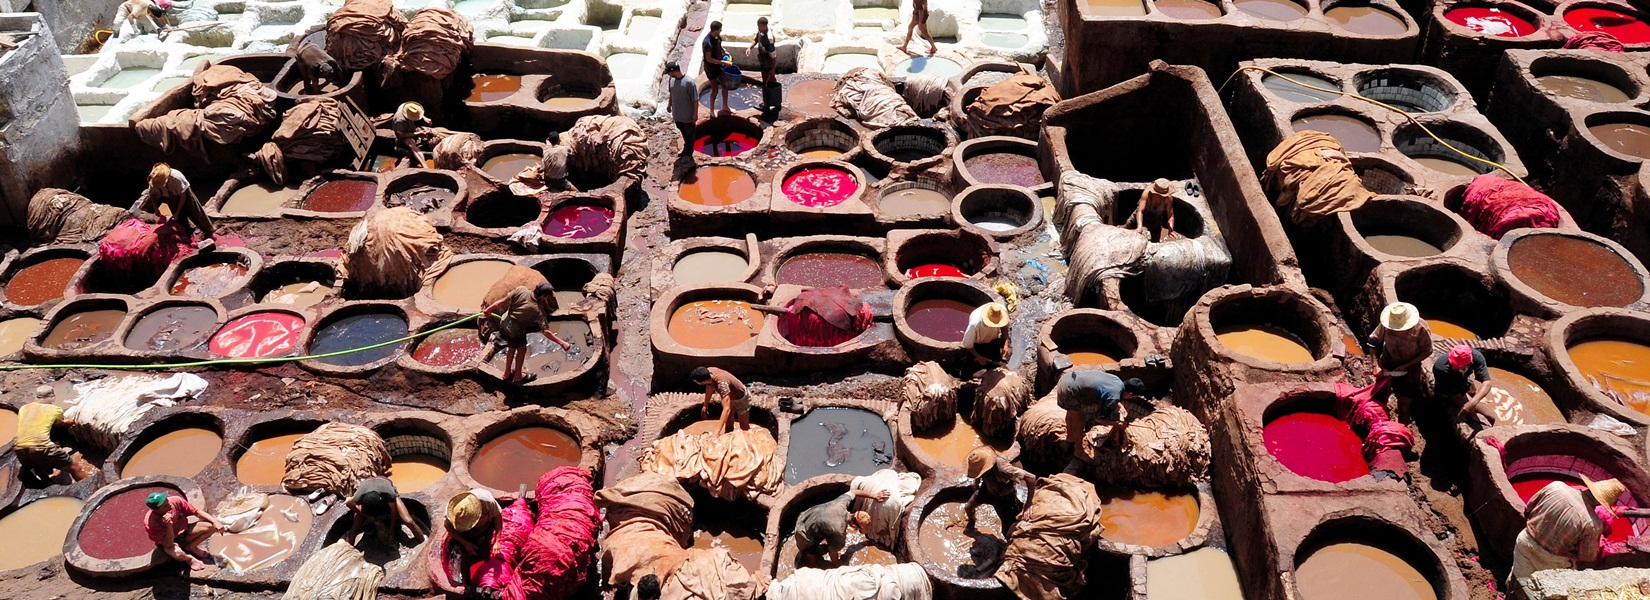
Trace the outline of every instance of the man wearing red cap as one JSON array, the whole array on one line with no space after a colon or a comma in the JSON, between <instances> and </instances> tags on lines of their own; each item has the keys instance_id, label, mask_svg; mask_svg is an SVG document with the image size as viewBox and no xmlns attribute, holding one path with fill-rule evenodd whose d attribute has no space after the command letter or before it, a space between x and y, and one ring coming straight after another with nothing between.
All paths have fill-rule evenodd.
<instances>
[{"instance_id":1,"label":"man wearing red cap","mask_svg":"<svg viewBox=\"0 0 1650 600\"><path fill-rule=\"evenodd\" d=\"M1507 397L1503 401L1485 400L1490 397L1490 375L1485 358L1481 353L1465 344L1458 344L1434 362L1432 369L1435 382L1434 391L1437 397L1448 400L1460 407L1456 417L1466 419L1475 412L1486 426L1523 423L1522 408L1514 399Z\"/></svg>"}]
</instances>

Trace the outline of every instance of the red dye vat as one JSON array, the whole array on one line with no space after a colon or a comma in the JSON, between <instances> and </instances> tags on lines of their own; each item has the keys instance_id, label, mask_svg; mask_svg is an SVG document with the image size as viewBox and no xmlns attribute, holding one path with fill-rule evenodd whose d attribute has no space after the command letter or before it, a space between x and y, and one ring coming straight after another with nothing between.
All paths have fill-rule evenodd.
<instances>
[{"instance_id":1,"label":"red dye vat","mask_svg":"<svg viewBox=\"0 0 1650 600\"><path fill-rule=\"evenodd\" d=\"M1310 412L1299 412L1281 416L1265 426L1263 436L1265 448L1287 468L1294 473L1317 480L1336 483L1352 480L1370 473L1369 465L1362 456L1362 441L1346 423L1330 415Z\"/></svg>"},{"instance_id":2,"label":"red dye vat","mask_svg":"<svg viewBox=\"0 0 1650 600\"><path fill-rule=\"evenodd\" d=\"M376 197L377 185L369 181L349 179L341 179L324 183L309 194L302 202L299 208L317 212L355 212L364 211L371 207Z\"/></svg>"},{"instance_id":3,"label":"red dye vat","mask_svg":"<svg viewBox=\"0 0 1650 600\"><path fill-rule=\"evenodd\" d=\"M304 320L299 316L284 312L270 311L248 314L227 323L210 341L209 348L212 353L233 358L266 358L286 355L298 347L300 338L306 327Z\"/></svg>"},{"instance_id":4,"label":"red dye vat","mask_svg":"<svg viewBox=\"0 0 1650 600\"><path fill-rule=\"evenodd\" d=\"M436 367L454 367L470 363L481 356L483 347L475 328L457 328L437 332L429 336L414 349L413 358L420 363Z\"/></svg>"},{"instance_id":5,"label":"red dye vat","mask_svg":"<svg viewBox=\"0 0 1650 600\"><path fill-rule=\"evenodd\" d=\"M700 137L695 142L695 152L715 157L729 157L738 156L755 148L758 144L758 140L746 134L735 131L722 134L716 134Z\"/></svg>"},{"instance_id":6,"label":"red dye vat","mask_svg":"<svg viewBox=\"0 0 1650 600\"><path fill-rule=\"evenodd\" d=\"M1579 477L1574 475L1546 472L1533 472L1511 476L1509 481L1521 500L1527 502L1539 490L1554 482L1561 482L1585 493L1585 486ZM1624 543L1633 533L1633 524L1631 519L1618 519L1606 537L1610 540Z\"/></svg>"},{"instance_id":7,"label":"red dye vat","mask_svg":"<svg viewBox=\"0 0 1650 600\"><path fill-rule=\"evenodd\" d=\"M1523 18L1498 8L1480 7L1465 7L1448 10L1443 16L1452 22L1487 35L1502 37L1520 37L1529 35L1535 32L1536 26Z\"/></svg>"},{"instance_id":8,"label":"red dye vat","mask_svg":"<svg viewBox=\"0 0 1650 600\"><path fill-rule=\"evenodd\" d=\"M1564 15L1564 20L1579 31L1602 32L1612 35L1625 44L1633 44L1650 43L1650 25L1631 15L1617 11L1603 8L1584 7L1567 11Z\"/></svg>"},{"instance_id":9,"label":"red dye vat","mask_svg":"<svg viewBox=\"0 0 1650 600\"><path fill-rule=\"evenodd\" d=\"M941 264L927 264L911 268L906 271L906 277L913 279L928 277L946 277L965 278L966 276L959 268L951 265Z\"/></svg>"},{"instance_id":10,"label":"red dye vat","mask_svg":"<svg viewBox=\"0 0 1650 600\"><path fill-rule=\"evenodd\" d=\"M858 190L858 183L852 175L842 170L829 167L815 167L802 170L787 177L782 186L783 194L794 203L808 207L829 207L839 205Z\"/></svg>"},{"instance_id":11,"label":"red dye vat","mask_svg":"<svg viewBox=\"0 0 1650 600\"><path fill-rule=\"evenodd\" d=\"M90 557L100 559L124 559L148 554L156 549L156 545L148 538L145 527L149 510L145 504L146 497L152 492L166 492L170 496L180 496L177 490L161 486L151 486L131 489L109 497L88 515L77 538L77 543L82 551Z\"/></svg>"},{"instance_id":12,"label":"red dye vat","mask_svg":"<svg viewBox=\"0 0 1650 600\"><path fill-rule=\"evenodd\" d=\"M612 227L614 212L610 209L584 205L564 205L551 213L543 226L543 234L564 239L582 239L599 235Z\"/></svg>"}]
</instances>

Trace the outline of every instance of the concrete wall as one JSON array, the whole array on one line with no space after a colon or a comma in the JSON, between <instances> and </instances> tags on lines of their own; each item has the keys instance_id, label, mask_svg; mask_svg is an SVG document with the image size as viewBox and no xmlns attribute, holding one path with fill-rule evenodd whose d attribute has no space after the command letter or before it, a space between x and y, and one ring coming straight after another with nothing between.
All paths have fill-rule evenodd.
<instances>
[{"instance_id":1,"label":"concrete wall","mask_svg":"<svg viewBox=\"0 0 1650 600\"><path fill-rule=\"evenodd\" d=\"M40 14L56 41L58 51L63 54L80 53L80 49L91 37L95 31L100 29L115 30L114 19L121 0L74 0L70 1L56 0L9 0L19 10L31 10Z\"/></svg>"},{"instance_id":2,"label":"concrete wall","mask_svg":"<svg viewBox=\"0 0 1650 600\"><path fill-rule=\"evenodd\" d=\"M34 31L35 35L23 39L18 47L0 56L0 104L0 224L23 225L28 200L37 187L63 184L72 174L72 161L79 138L78 116L68 85L65 68L51 32L39 13L0 15L0 32Z\"/></svg>"}]
</instances>

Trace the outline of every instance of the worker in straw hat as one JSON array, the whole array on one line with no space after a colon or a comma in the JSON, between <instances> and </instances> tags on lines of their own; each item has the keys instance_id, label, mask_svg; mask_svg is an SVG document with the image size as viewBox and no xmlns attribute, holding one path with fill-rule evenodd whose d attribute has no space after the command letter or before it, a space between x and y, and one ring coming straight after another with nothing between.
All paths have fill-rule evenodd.
<instances>
[{"instance_id":1,"label":"worker in straw hat","mask_svg":"<svg viewBox=\"0 0 1650 600\"><path fill-rule=\"evenodd\" d=\"M996 509L1002 522L1006 524L1016 520L1025 502L1035 489L1037 482L1035 475L1014 465L988 446L980 446L971 451L966 459L967 476L975 481L974 491L964 508L970 523L974 521L976 507L982 503L988 503ZM1023 486L1024 494L1019 491Z\"/></svg>"},{"instance_id":2,"label":"worker in straw hat","mask_svg":"<svg viewBox=\"0 0 1650 600\"><path fill-rule=\"evenodd\" d=\"M1376 376L1392 378L1394 391L1398 396L1398 414L1401 421L1410 421L1409 406L1412 399L1426 389L1428 370L1421 365L1432 353L1432 338L1430 330L1415 306L1406 302L1394 302L1382 310L1377 327L1368 338L1377 364Z\"/></svg>"},{"instance_id":3,"label":"worker in straw hat","mask_svg":"<svg viewBox=\"0 0 1650 600\"><path fill-rule=\"evenodd\" d=\"M456 542L464 563L486 558L491 551L491 542L494 531L501 522L501 507L490 491L478 487L456 495L449 500L446 522L449 537Z\"/></svg>"},{"instance_id":4,"label":"worker in straw hat","mask_svg":"<svg viewBox=\"0 0 1650 600\"><path fill-rule=\"evenodd\" d=\"M421 149L421 142L430 135L427 127L432 123L426 118L423 106L416 102L405 102L399 106L391 121L391 128L395 136L397 145L406 150L414 161L414 167L422 167L427 164Z\"/></svg>"},{"instance_id":5,"label":"worker in straw hat","mask_svg":"<svg viewBox=\"0 0 1650 600\"><path fill-rule=\"evenodd\" d=\"M1181 190L1181 185L1159 177L1142 194L1134 212L1125 226L1131 225L1135 230L1145 230L1150 241L1156 242L1168 241L1175 233L1174 194Z\"/></svg>"},{"instance_id":6,"label":"worker in straw hat","mask_svg":"<svg viewBox=\"0 0 1650 600\"><path fill-rule=\"evenodd\" d=\"M979 363L983 365L999 365L1006 361L1009 355L1006 332L1009 325L1009 311L1003 303L991 302L976 308L971 313L962 340Z\"/></svg>"},{"instance_id":7,"label":"worker in straw hat","mask_svg":"<svg viewBox=\"0 0 1650 600\"><path fill-rule=\"evenodd\" d=\"M1561 481L1551 482L1531 496L1524 511L1526 526L1516 537L1511 577L1522 586L1535 571L1581 568L1598 560L1601 549L1600 541L1615 524L1617 517L1650 517L1650 510L1614 507L1617 500L1628 490L1616 479L1595 481L1582 474L1585 491Z\"/></svg>"},{"instance_id":8,"label":"worker in straw hat","mask_svg":"<svg viewBox=\"0 0 1650 600\"><path fill-rule=\"evenodd\" d=\"M195 232L199 232L203 239L194 245L200 249L212 248L215 230L212 222L205 212L201 202L182 172L172 168L167 163L159 162L153 166L148 178L148 186L130 210L132 216L149 223L175 223L178 232L192 240Z\"/></svg>"}]
</instances>

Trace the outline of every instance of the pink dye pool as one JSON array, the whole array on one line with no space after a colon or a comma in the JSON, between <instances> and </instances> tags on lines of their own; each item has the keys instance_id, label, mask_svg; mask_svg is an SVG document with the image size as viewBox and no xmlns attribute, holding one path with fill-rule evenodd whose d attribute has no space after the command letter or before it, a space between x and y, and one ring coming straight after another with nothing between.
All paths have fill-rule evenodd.
<instances>
[{"instance_id":1,"label":"pink dye pool","mask_svg":"<svg viewBox=\"0 0 1650 600\"><path fill-rule=\"evenodd\" d=\"M732 157L741 155L755 148L758 144L758 140L746 134L735 131L724 134L718 134L700 137L695 142L695 151L701 154L716 157Z\"/></svg>"},{"instance_id":2,"label":"pink dye pool","mask_svg":"<svg viewBox=\"0 0 1650 600\"><path fill-rule=\"evenodd\" d=\"M1452 22L1487 35L1502 37L1523 37L1535 32L1536 26L1523 18L1498 8L1482 7L1464 7L1447 10L1443 16Z\"/></svg>"},{"instance_id":3,"label":"pink dye pool","mask_svg":"<svg viewBox=\"0 0 1650 600\"><path fill-rule=\"evenodd\" d=\"M812 167L797 172L786 178L782 186L782 191L787 198L798 205L809 207L831 207L843 203L858 190L859 185L856 179L846 171L832 167Z\"/></svg>"},{"instance_id":4,"label":"pink dye pool","mask_svg":"<svg viewBox=\"0 0 1650 600\"><path fill-rule=\"evenodd\" d=\"M968 277L959 268L951 265L941 264L927 264L910 268L906 272L907 277L913 279L928 277L948 277L963 278Z\"/></svg>"},{"instance_id":5,"label":"pink dye pool","mask_svg":"<svg viewBox=\"0 0 1650 600\"><path fill-rule=\"evenodd\" d=\"M1369 465L1362 456L1362 441L1346 423L1330 415L1310 412L1298 412L1281 416L1266 425L1263 432L1264 445L1268 451L1292 472L1313 479L1334 483L1352 480L1370 473Z\"/></svg>"},{"instance_id":6,"label":"pink dye pool","mask_svg":"<svg viewBox=\"0 0 1650 600\"><path fill-rule=\"evenodd\" d=\"M1650 25L1631 15L1610 9L1590 7L1582 7L1567 11L1564 15L1565 22L1580 31L1609 33L1625 44L1635 44L1650 43Z\"/></svg>"},{"instance_id":7,"label":"pink dye pool","mask_svg":"<svg viewBox=\"0 0 1650 600\"><path fill-rule=\"evenodd\" d=\"M209 346L211 352L218 355L235 358L267 358L287 355L297 348L306 326L302 317L281 311L268 311L248 314L229 322L212 337Z\"/></svg>"},{"instance_id":8,"label":"pink dye pool","mask_svg":"<svg viewBox=\"0 0 1650 600\"><path fill-rule=\"evenodd\" d=\"M613 209L584 205L564 205L553 211L547 218L543 227L543 233L549 236L564 239L584 239L602 234L612 226L614 215Z\"/></svg>"}]
</instances>

